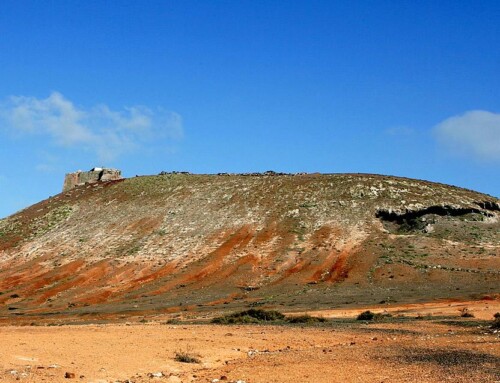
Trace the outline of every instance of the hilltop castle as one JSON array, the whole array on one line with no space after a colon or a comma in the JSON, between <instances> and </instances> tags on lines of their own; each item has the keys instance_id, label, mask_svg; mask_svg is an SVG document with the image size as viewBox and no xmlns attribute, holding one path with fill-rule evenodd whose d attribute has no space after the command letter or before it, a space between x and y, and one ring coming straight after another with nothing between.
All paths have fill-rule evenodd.
<instances>
[{"instance_id":1,"label":"hilltop castle","mask_svg":"<svg viewBox=\"0 0 500 383\"><path fill-rule=\"evenodd\" d=\"M100 168L96 167L88 171L84 171L78 170L77 172L71 173L66 174L63 187L63 192L67 191L77 186L82 185L88 183L95 183L101 181L109 181L122 179L121 172L120 170L108 168Z\"/></svg>"}]
</instances>

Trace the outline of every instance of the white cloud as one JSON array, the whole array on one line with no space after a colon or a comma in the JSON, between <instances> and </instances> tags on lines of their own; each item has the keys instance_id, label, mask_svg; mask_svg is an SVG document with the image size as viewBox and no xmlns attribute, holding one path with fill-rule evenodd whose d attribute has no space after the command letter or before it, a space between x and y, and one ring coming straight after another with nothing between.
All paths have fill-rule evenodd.
<instances>
[{"instance_id":1,"label":"white cloud","mask_svg":"<svg viewBox=\"0 0 500 383\"><path fill-rule=\"evenodd\" d=\"M453 152L462 155L478 158L484 160L500 160L500 114L479 110L475 110L466 112L462 115L451 117L443 121L434 127L434 134L438 141L447 147Z\"/></svg>"},{"instance_id":2,"label":"white cloud","mask_svg":"<svg viewBox=\"0 0 500 383\"><path fill-rule=\"evenodd\" d=\"M47 99L38 99L33 97L11 96L7 101L0 104L0 117L14 131L26 134L48 135L55 145L70 148L79 147L85 150L93 151L103 161L111 160L149 141L168 138L180 139L183 135L182 118L176 113L159 108L154 110L144 106L137 106L127 107L120 111L115 111L103 104L87 109L76 106L61 94L53 91Z\"/></svg>"}]
</instances>

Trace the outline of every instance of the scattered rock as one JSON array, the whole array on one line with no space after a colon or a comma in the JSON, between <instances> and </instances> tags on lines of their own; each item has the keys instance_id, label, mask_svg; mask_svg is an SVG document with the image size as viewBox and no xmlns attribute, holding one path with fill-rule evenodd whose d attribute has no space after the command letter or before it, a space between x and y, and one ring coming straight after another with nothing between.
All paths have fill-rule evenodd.
<instances>
[{"instance_id":1,"label":"scattered rock","mask_svg":"<svg viewBox=\"0 0 500 383\"><path fill-rule=\"evenodd\" d=\"M67 379L74 379L76 377L75 373L71 372L66 372L64 376Z\"/></svg>"},{"instance_id":2,"label":"scattered rock","mask_svg":"<svg viewBox=\"0 0 500 383\"><path fill-rule=\"evenodd\" d=\"M148 373L148 377L153 378L160 378L164 376L165 375L161 372L157 372L153 373Z\"/></svg>"}]
</instances>

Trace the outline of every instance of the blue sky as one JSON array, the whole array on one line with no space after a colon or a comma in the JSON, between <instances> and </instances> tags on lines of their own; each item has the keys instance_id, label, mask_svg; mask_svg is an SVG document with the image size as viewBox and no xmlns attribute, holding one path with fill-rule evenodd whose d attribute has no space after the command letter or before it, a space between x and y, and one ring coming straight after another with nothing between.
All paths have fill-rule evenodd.
<instances>
[{"instance_id":1,"label":"blue sky","mask_svg":"<svg viewBox=\"0 0 500 383\"><path fill-rule=\"evenodd\" d=\"M119 167L125 176L155 174L161 171L184 170L197 173L274 171L295 172L361 172L397 175L447 183L500 196L500 2L496 1L220 1L38 1L2 0L0 10L0 218L61 191L64 173L99 166Z\"/></svg>"}]
</instances>

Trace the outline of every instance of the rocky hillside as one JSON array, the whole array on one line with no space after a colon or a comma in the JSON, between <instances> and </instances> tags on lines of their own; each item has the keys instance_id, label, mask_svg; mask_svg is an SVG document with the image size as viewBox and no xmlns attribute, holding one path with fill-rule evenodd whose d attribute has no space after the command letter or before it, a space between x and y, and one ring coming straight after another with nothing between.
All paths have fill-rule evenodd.
<instances>
[{"instance_id":1,"label":"rocky hillside","mask_svg":"<svg viewBox=\"0 0 500 383\"><path fill-rule=\"evenodd\" d=\"M350 174L320 175L278 175L269 173L258 175L211 175L163 174L80 186L39 203L0 221L0 318L69 315L123 315L154 312L200 312L251 306L284 307L288 310L331 308L347 305L385 304L471 297L490 299L500 292L500 201L496 198L468 190L424 181L376 175Z\"/></svg>"}]
</instances>

